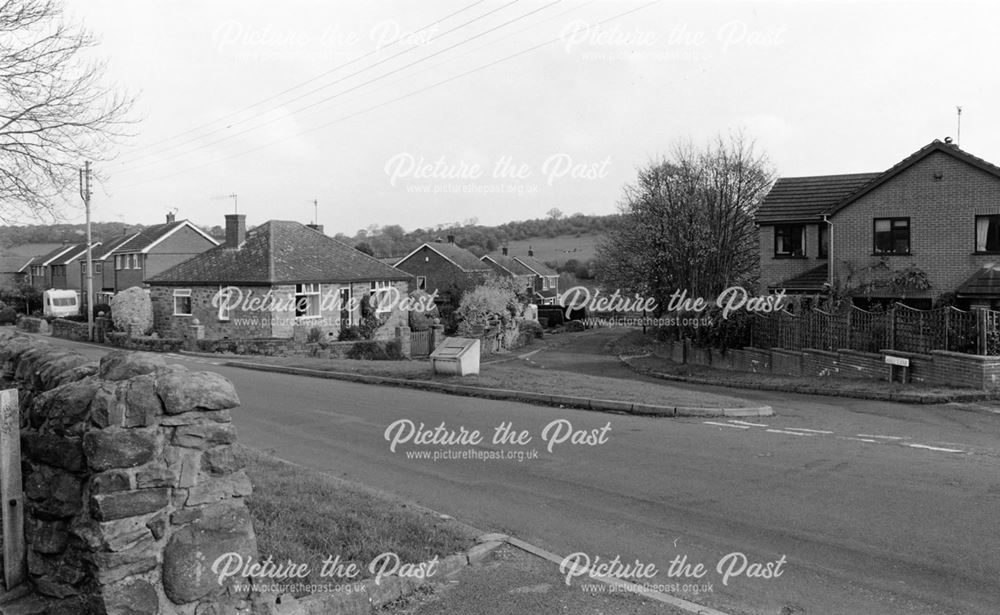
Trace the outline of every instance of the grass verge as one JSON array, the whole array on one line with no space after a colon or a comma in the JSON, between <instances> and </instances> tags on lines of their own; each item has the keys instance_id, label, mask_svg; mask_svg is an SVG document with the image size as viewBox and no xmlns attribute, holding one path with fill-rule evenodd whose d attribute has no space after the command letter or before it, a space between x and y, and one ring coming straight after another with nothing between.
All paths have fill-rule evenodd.
<instances>
[{"instance_id":1,"label":"grass verge","mask_svg":"<svg viewBox=\"0 0 1000 615\"><path fill-rule=\"evenodd\" d=\"M396 553L402 563L417 563L463 551L474 545L474 537L470 529L394 498L273 457L255 449L239 447L254 489L247 502L252 516L261 558L271 556L275 563L309 564L310 577L295 580L305 584L326 584L373 577L367 567L380 553ZM362 572L354 579L334 579L320 577L321 564L327 557L339 557L342 563L355 563Z\"/></svg>"}]
</instances>

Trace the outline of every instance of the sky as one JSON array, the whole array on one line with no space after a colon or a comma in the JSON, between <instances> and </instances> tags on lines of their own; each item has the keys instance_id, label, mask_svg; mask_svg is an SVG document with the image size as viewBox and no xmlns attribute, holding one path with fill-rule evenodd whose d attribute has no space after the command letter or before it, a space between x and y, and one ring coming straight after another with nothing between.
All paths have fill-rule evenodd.
<instances>
[{"instance_id":1,"label":"sky","mask_svg":"<svg viewBox=\"0 0 1000 615\"><path fill-rule=\"evenodd\" d=\"M201 225L223 225L226 213L243 212L251 225L277 218L321 223L329 234L397 223L408 230L475 220L484 224L543 217L554 207L565 213L614 214L624 189L641 167L668 154L680 142L704 145L715 136L741 130L767 156L779 177L882 171L936 138L957 137L957 106L961 106L961 148L1000 164L1000 81L986 63L1000 57L999 3L927 2L703 2L579 0L431 0L241 1L66 0L67 13L97 36L109 84L137 95L135 135L120 145L116 158L94 166L101 177L92 201L94 220L153 224L172 211ZM68 213L70 222L83 221L82 208Z\"/></svg>"}]
</instances>

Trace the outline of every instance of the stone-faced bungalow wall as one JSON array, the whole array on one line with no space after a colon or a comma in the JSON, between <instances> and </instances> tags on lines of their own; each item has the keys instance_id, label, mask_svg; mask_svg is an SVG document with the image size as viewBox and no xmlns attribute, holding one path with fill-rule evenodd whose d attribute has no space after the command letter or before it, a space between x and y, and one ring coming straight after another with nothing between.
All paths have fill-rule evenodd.
<instances>
[{"instance_id":1,"label":"stone-faced bungalow wall","mask_svg":"<svg viewBox=\"0 0 1000 615\"><path fill-rule=\"evenodd\" d=\"M3 379L18 386L21 405L21 436L29 578L39 593L53 599L52 613L193 614L250 612L249 595L237 595L231 585L221 586L209 571L216 556L233 551L256 557L256 540L244 499L252 489L234 449L236 436L229 411L240 404L231 382L216 374L166 365L160 357L118 351L107 355L97 364L77 354L55 349L21 334L0 334L0 366Z\"/></svg>"},{"instance_id":2,"label":"stone-faced bungalow wall","mask_svg":"<svg viewBox=\"0 0 1000 615\"><path fill-rule=\"evenodd\" d=\"M198 287L151 286L150 291L154 315L154 330L162 337L183 339L195 318L203 326L205 340L291 338L296 325L309 330L316 327L328 338L337 339L341 328L341 314L332 298L337 295L340 284L321 284L320 293L322 309L319 318L295 318L293 307L295 285L257 286L237 286L243 297L260 297L270 292L276 304L292 309L265 312L236 308L232 309L227 320L219 320L219 309L211 304L222 286ZM407 325L408 313L397 304L388 316L384 325L376 332L375 339L386 340L394 336L395 327ZM192 315L174 315L174 292L178 287L191 291ZM370 281L350 284L352 296L359 299L370 292ZM401 297L407 297L409 282L404 280L391 283ZM351 323L356 326L361 319L358 309L351 314ZM328 296L332 297L327 301L321 300Z\"/></svg>"}]
</instances>

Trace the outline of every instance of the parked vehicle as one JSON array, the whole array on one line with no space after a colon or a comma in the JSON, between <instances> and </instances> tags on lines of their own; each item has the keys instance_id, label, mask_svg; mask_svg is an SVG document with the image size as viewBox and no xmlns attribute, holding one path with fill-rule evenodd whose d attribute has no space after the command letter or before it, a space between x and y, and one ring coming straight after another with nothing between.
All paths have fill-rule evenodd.
<instances>
[{"instance_id":1,"label":"parked vehicle","mask_svg":"<svg viewBox=\"0 0 1000 615\"><path fill-rule=\"evenodd\" d=\"M55 316L59 317L77 315L80 313L80 298L78 292L74 290L57 290L51 289L43 292L43 314L46 316Z\"/></svg>"}]
</instances>

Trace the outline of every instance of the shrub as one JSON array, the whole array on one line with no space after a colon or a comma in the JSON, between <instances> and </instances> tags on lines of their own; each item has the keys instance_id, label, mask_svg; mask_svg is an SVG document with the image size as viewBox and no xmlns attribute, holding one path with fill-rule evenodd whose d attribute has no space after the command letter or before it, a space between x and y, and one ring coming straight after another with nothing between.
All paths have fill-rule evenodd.
<instances>
[{"instance_id":1,"label":"shrub","mask_svg":"<svg viewBox=\"0 0 1000 615\"><path fill-rule=\"evenodd\" d=\"M12 308L6 305L0 309L0 325L12 324L16 323L17 319L17 315L16 311Z\"/></svg>"},{"instance_id":2,"label":"shrub","mask_svg":"<svg viewBox=\"0 0 1000 615\"><path fill-rule=\"evenodd\" d=\"M346 357L350 359L361 360L387 360L388 356L385 349L376 342L372 341L362 341L357 343L346 353Z\"/></svg>"},{"instance_id":3,"label":"shrub","mask_svg":"<svg viewBox=\"0 0 1000 615\"><path fill-rule=\"evenodd\" d=\"M141 333L148 334L153 328L153 316L151 300L146 291L138 287L132 287L116 294L111 302L112 321L118 331L128 331L129 324L134 321L138 322Z\"/></svg>"},{"instance_id":4,"label":"shrub","mask_svg":"<svg viewBox=\"0 0 1000 615\"><path fill-rule=\"evenodd\" d=\"M584 331L585 327L583 322L578 320L571 320L566 323L565 327L565 331L570 332L577 332Z\"/></svg>"},{"instance_id":5,"label":"shrub","mask_svg":"<svg viewBox=\"0 0 1000 615\"><path fill-rule=\"evenodd\" d=\"M318 342L324 337L323 333L321 329L317 327L312 327L308 333L307 338L307 342L314 343Z\"/></svg>"},{"instance_id":6,"label":"shrub","mask_svg":"<svg viewBox=\"0 0 1000 615\"><path fill-rule=\"evenodd\" d=\"M529 334L535 338L541 339L544 335L544 330L542 325L536 321L528 320L520 322L520 331Z\"/></svg>"},{"instance_id":7,"label":"shrub","mask_svg":"<svg viewBox=\"0 0 1000 615\"><path fill-rule=\"evenodd\" d=\"M363 339L362 338L361 332L358 326L349 326L341 329L338 337L338 341L350 341Z\"/></svg>"}]
</instances>

